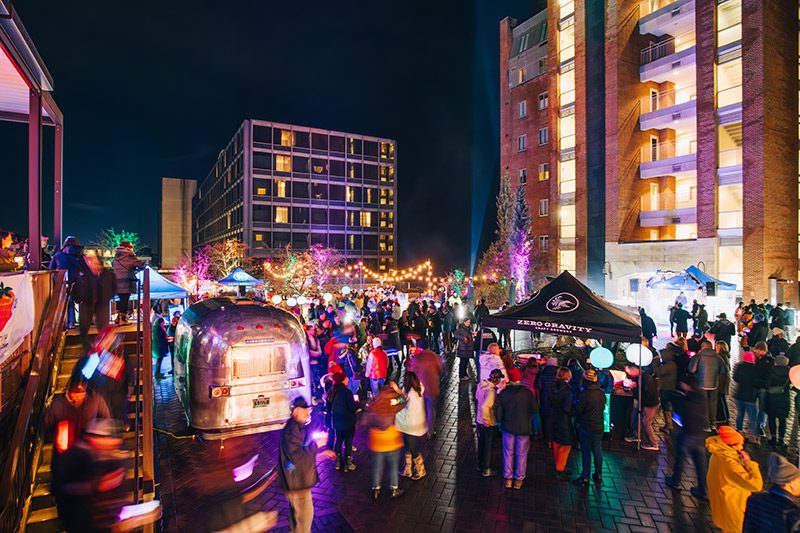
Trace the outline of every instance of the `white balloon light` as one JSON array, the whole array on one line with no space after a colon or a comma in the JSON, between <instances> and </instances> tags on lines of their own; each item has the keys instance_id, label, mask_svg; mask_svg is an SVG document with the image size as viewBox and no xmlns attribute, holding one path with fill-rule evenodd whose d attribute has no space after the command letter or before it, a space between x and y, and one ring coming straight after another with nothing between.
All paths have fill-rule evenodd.
<instances>
[{"instance_id":1,"label":"white balloon light","mask_svg":"<svg viewBox=\"0 0 800 533\"><path fill-rule=\"evenodd\" d=\"M789 369L789 377L792 384L795 388L800 388L800 365L796 365Z\"/></svg>"},{"instance_id":2,"label":"white balloon light","mask_svg":"<svg viewBox=\"0 0 800 533\"><path fill-rule=\"evenodd\" d=\"M333 298L332 294L328 292L326 292L325 294L324 292L323 298L325 302L330 302Z\"/></svg>"},{"instance_id":3,"label":"white balloon light","mask_svg":"<svg viewBox=\"0 0 800 533\"><path fill-rule=\"evenodd\" d=\"M350 287L348 286L343 286L341 290L341 292L343 295L347 295L351 293L352 291Z\"/></svg>"},{"instance_id":4,"label":"white balloon light","mask_svg":"<svg viewBox=\"0 0 800 533\"><path fill-rule=\"evenodd\" d=\"M286 303L289 307L294 307L296 306L298 302L296 298L292 297L288 297L290 298L287 298Z\"/></svg>"},{"instance_id":5,"label":"white balloon light","mask_svg":"<svg viewBox=\"0 0 800 533\"><path fill-rule=\"evenodd\" d=\"M593 366L599 369L605 369L611 367L614 361L614 357L611 351L604 347L601 346L593 349L590 353L590 361Z\"/></svg>"},{"instance_id":6,"label":"white balloon light","mask_svg":"<svg viewBox=\"0 0 800 533\"><path fill-rule=\"evenodd\" d=\"M640 344L630 344L625 351L627 360L632 363L642 367L649 366L653 360L652 352L646 347Z\"/></svg>"},{"instance_id":7,"label":"white balloon light","mask_svg":"<svg viewBox=\"0 0 800 533\"><path fill-rule=\"evenodd\" d=\"M308 301L306 297L304 296L299 296L297 299L297 303L300 305L305 305L307 302Z\"/></svg>"},{"instance_id":8,"label":"white balloon light","mask_svg":"<svg viewBox=\"0 0 800 533\"><path fill-rule=\"evenodd\" d=\"M282 299L283 298L279 295L277 294L273 296L272 296L271 300L274 305L278 305L281 303Z\"/></svg>"}]
</instances>

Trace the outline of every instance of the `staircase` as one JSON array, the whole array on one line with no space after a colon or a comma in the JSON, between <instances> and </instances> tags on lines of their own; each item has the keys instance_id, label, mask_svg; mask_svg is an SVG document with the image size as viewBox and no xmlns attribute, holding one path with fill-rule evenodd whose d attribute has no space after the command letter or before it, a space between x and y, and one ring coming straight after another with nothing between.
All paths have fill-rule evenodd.
<instances>
[{"instance_id":1,"label":"staircase","mask_svg":"<svg viewBox=\"0 0 800 533\"><path fill-rule=\"evenodd\" d=\"M50 466L53 449L53 443L45 443L40 439L37 445L39 449L34 464L33 490L26 511L23 530L32 533L49 533L62 531L57 515L54 498L50 491ZM155 495L153 481L145 479L144 472L143 417L144 411L140 395L138 424L136 416L136 389L129 399L128 416L129 431L124 432L124 445L130 452L126 477L123 483L124 491L131 496L124 504L139 503L152 500ZM54 393L63 392L75 368L77 361L86 352L76 331L71 331L67 334L60 360L56 361L56 371ZM129 364L135 365L137 345L135 325L122 326L125 335L120 347L128 358ZM138 481L138 496L134 503L134 493L137 488L136 478ZM142 382L140 379L139 392L143 392ZM96 332L90 331L90 338L93 339ZM134 455L138 460L138 465L134 461ZM140 373L141 379L145 375Z\"/></svg>"}]
</instances>

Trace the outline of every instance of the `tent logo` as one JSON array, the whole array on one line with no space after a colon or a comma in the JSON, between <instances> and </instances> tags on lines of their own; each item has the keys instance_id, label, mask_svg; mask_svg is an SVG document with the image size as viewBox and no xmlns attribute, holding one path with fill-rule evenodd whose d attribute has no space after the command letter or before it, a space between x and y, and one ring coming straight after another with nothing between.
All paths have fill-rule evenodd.
<instances>
[{"instance_id":1,"label":"tent logo","mask_svg":"<svg viewBox=\"0 0 800 533\"><path fill-rule=\"evenodd\" d=\"M548 310L555 313L567 313L573 311L579 307L579 299L570 293L565 292L561 292L552 297L546 304L547 311Z\"/></svg>"}]
</instances>

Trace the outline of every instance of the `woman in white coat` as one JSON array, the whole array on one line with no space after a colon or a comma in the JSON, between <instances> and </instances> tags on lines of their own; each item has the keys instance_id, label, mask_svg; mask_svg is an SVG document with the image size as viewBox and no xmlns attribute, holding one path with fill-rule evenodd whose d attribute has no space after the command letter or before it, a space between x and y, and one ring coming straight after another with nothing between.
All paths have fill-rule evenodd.
<instances>
[{"instance_id":1,"label":"woman in white coat","mask_svg":"<svg viewBox=\"0 0 800 533\"><path fill-rule=\"evenodd\" d=\"M410 371L405 374L404 391L396 390L405 397L406 405L395 417L395 426L403 435L404 444L406 449L405 458L405 466L401 476L410 477L414 480L420 479L426 475L423 457L418 450L423 437L427 432L427 425L425 404L423 396L423 388L417 375Z\"/></svg>"}]
</instances>

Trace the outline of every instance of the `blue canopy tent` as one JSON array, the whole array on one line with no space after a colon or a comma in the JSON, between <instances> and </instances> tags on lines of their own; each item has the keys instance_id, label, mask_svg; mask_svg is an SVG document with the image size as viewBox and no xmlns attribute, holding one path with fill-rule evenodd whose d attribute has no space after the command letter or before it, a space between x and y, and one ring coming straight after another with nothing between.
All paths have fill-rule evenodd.
<instances>
[{"instance_id":1,"label":"blue canopy tent","mask_svg":"<svg viewBox=\"0 0 800 533\"><path fill-rule=\"evenodd\" d=\"M171 299L178 298L183 299L188 298L188 292L182 287L168 280L149 266L146 266L149 272L150 288L150 295L151 299ZM143 283L144 271L142 270L136 273L136 277L140 284ZM138 295L134 292L131 296L132 301L137 299Z\"/></svg>"},{"instance_id":2,"label":"blue canopy tent","mask_svg":"<svg viewBox=\"0 0 800 533\"><path fill-rule=\"evenodd\" d=\"M708 282L715 282L718 290L727 290L736 291L736 284L725 282L708 275L695 266L693 265L686 268L685 271L704 285Z\"/></svg>"},{"instance_id":3,"label":"blue canopy tent","mask_svg":"<svg viewBox=\"0 0 800 533\"><path fill-rule=\"evenodd\" d=\"M718 290L736 290L736 285L731 283L719 280L705 273L693 265L688 267L682 272L672 276L667 276L668 273L660 272L647 281L647 288L668 290L687 291L693 291L705 288L707 282L716 282Z\"/></svg>"},{"instance_id":4,"label":"blue canopy tent","mask_svg":"<svg viewBox=\"0 0 800 533\"><path fill-rule=\"evenodd\" d=\"M228 275L218 280L217 283L236 286L238 287L238 292L240 296L245 296L246 290L245 292L246 287L250 287L263 284L263 281L252 276L239 267L238 267Z\"/></svg>"}]
</instances>

